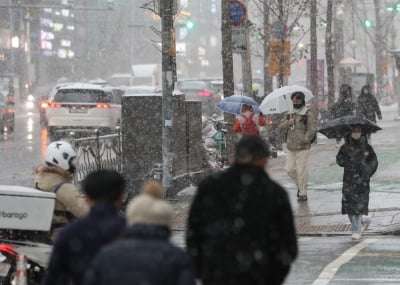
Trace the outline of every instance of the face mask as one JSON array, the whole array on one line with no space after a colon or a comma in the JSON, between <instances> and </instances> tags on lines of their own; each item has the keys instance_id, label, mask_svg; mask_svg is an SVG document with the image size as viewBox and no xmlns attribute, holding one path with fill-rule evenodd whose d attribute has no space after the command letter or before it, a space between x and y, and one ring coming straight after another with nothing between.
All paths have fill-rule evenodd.
<instances>
[{"instance_id":1,"label":"face mask","mask_svg":"<svg viewBox=\"0 0 400 285\"><path fill-rule=\"evenodd\" d=\"M359 140L361 137L361 133L357 132L353 132L352 131L351 136L354 140Z\"/></svg>"},{"instance_id":2,"label":"face mask","mask_svg":"<svg viewBox=\"0 0 400 285\"><path fill-rule=\"evenodd\" d=\"M293 108L296 109L301 109L303 105L301 104L293 104Z\"/></svg>"}]
</instances>

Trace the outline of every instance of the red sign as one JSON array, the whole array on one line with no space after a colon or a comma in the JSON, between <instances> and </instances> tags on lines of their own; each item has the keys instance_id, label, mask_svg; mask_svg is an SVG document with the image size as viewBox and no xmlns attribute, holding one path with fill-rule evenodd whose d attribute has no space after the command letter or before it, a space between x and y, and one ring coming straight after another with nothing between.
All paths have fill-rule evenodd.
<instances>
[{"instance_id":1,"label":"red sign","mask_svg":"<svg viewBox=\"0 0 400 285\"><path fill-rule=\"evenodd\" d=\"M231 19L231 25L236 26L238 26L242 24L246 21L247 17L247 10L245 5L239 1L237 0L232 0L230 1Z\"/></svg>"}]
</instances>

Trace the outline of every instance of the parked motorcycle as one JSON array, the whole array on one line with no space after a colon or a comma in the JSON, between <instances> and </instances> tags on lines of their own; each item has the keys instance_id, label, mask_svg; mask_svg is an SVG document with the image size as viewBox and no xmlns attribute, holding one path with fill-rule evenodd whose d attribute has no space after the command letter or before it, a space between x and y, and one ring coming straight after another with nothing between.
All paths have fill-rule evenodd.
<instances>
[{"instance_id":1,"label":"parked motorcycle","mask_svg":"<svg viewBox=\"0 0 400 285\"><path fill-rule=\"evenodd\" d=\"M0 224L0 285L5 285L18 284L17 279L21 277L20 274L27 280L27 284L39 284L43 276L51 251L50 228L53 215L55 200L55 194L27 187L8 185L0 185L0 205L2 220ZM23 261L25 269L22 273L20 268L17 264L22 261L17 259L21 256L27 257Z\"/></svg>"},{"instance_id":2,"label":"parked motorcycle","mask_svg":"<svg viewBox=\"0 0 400 285\"><path fill-rule=\"evenodd\" d=\"M218 119L214 117L208 117L203 119L203 124L202 135L203 147L206 151L208 155L208 164L213 168L222 168L228 164L228 157L226 147L226 143L227 123L222 120Z\"/></svg>"}]
</instances>

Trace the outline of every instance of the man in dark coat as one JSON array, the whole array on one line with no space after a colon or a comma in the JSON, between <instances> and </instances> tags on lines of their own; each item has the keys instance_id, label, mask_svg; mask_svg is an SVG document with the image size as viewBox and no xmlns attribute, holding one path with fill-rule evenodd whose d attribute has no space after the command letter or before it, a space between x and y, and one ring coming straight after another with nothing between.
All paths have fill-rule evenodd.
<instances>
[{"instance_id":1,"label":"man in dark coat","mask_svg":"<svg viewBox=\"0 0 400 285\"><path fill-rule=\"evenodd\" d=\"M342 214L348 214L352 227L352 240L361 240L361 215L368 215L369 196L370 188L370 178L375 172L378 166L378 161L375 153L372 147L367 142L365 135L359 126L353 126L350 134L346 138L346 142L340 149L337 155L336 160L338 165L344 168L342 194Z\"/></svg>"},{"instance_id":2,"label":"man in dark coat","mask_svg":"<svg viewBox=\"0 0 400 285\"><path fill-rule=\"evenodd\" d=\"M160 199L163 195L161 185L157 182L150 182L145 185L140 194L129 203L126 211L128 227L119 240L101 250L94 260L85 277L84 285L179 285L195 285L194 267L189 256L183 250L172 245L168 240L171 232L170 228L173 220L174 212L170 204Z\"/></svg>"},{"instance_id":3,"label":"man in dark coat","mask_svg":"<svg viewBox=\"0 0 400 285\"><path fill-rule=\"evenodd\" d=\"M265 170L267 158L269 154L268 145L258 136L245 136L236 145L233 165L225 171L208 177L200 183L189 212L186 241L188 252L195 262L197 277L201 279L203 285L259 285L263 284L273 285L282 284L289 271L291 264L297 256L297 243L292 211L286 191L279 185L270 179Z\"/></svg>"},{"instance_id":4,"label":"man in dark coat","mask_svg":"<svg viewBox=\"0 0 400 285\"><path fill-rule=\"evenodd\" d=\"M124 201L125 193L125 180L118 172L109 170L101 170L92 173L87 176L82 183L82 188L88 203L91 208L88 216L73 222L64 227L58 234L54 244L48 268L44 279L41 285L59 285L72 284L77 285L82 284L84 273L93 258L103 246L115 240L125 228L125 218L119 214L119 209Z\"/></svg>"},{"instance_id":5,"label":"man in dark coat","mask_svg":"<svg viewBox=\"0 0 400 285\"><path fill-rule=\"evenodd\" d=\"M376 99L372 94L371 91L371 87L368 85L366 85L362 87L361 92L357 100L356 109L356 115L367 119L373 122L376 122L376 115L378 116L379 120L382 120L382 116L380 108L378 103Z\"/></svg>"}]
</instances>

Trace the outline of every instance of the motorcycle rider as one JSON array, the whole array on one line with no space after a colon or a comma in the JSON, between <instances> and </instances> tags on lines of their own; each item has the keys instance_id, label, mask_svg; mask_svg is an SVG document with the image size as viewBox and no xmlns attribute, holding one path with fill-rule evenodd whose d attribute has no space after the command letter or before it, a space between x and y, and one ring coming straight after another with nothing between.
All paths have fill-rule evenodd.
<instances>
[{"instance_id":1,"label":"motorcycle rider","mask_svg":"<svg viewBox=\"0 0 400 285\"><path fill-rule=\"evenodd\" d=\"M41 191L52 192L56 193L56 199L51 230L51 238L54 239L54 234L57 230L74 218L84 217L88 212L89 208L84 197L72 182L73 175L76 169L75 162L77 154L70 143L63 141L55 141L48 145L45 156L45 166L38 166L35 171L37 175L35 182L35 187Z\"/></svg>"}]
</instances>

